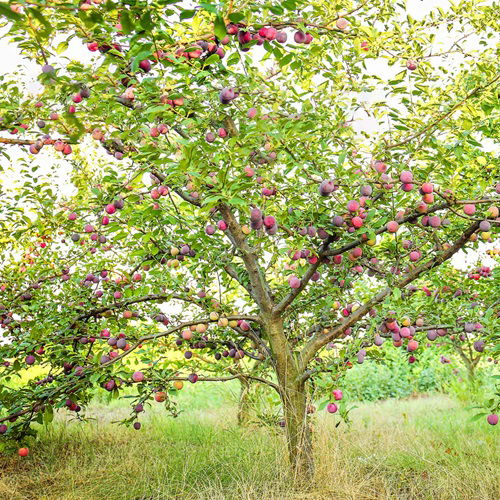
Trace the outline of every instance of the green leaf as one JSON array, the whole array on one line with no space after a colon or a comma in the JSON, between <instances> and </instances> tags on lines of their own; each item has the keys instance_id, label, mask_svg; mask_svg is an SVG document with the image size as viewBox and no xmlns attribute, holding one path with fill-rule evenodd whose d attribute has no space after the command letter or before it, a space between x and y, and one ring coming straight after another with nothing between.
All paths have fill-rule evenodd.
<instances>
[{"instance_id":1,"label":"green leaf","mask_svg":"<svg viewBox=\"0 0 500 500\"><path fill-rule=\"evenodd\" d=\"M343 164L348 153L348 151L344 151L339 155L338 162L338 166L341 167L342 167Z\"/></svg>"},{"instance_id":2,"label":"green leaf","mask_svg":"<svg viewBox=\"0 0 500 500\"><path fill-rule=\"evenodd\" d=\"M53 408L51 405L47 405L44 412L43 417L43 423L46 425L50 424L53 421L54 417L54 413Z\"/></svg>"},{"instance_id":3,"label":"green leaf","mask_svg":"<svg viewBox=\"0 0 500 500\"><path fill-rule=\"evenodd\" d=\"M472 422L477 421L487 416L487 413L478 413L470 418L469 421Z\"/></svg>"},{"instance_id":4,"label":"green leaf","mask_svg":"<svg viewBox=\"0 0 500 500\"><path fill-rule=\"evenodd\" d=\"M330 399L324 399L318 406L318 411L320 411L326 408L330 401Z\"/></svg>"},{"instance_id":5,"label":"green leaf","mask_svg":"<svg viewBox=\"0 0 500 500\"><path fill-rule=\"evenodd\" d=\"M220 56L217 54L213 54L209 56L204 62L205 65L208 65L219 62L221 61Z\"/></svg>"},{"instance_id":6,"label":"green leaf","mask_svg":"<svg viewBox=\"0 0 500 500\"><path fill-rule=\"evenodd\" d=\"M8 4L2 3L0 3L0 16L4 16L13 21L16 21L21 19L21 15L13 11Z\"/></svg>"},{"instance_id":7,"label":"green leaf","mask_svg":"<svg viewBox=\"0 0 500 500\"><path fill-rule=\"evenodd\" d=\"M277 15L279 15L283 14L284 10L281 6L277 5L273 6L269 6L269 10L273 13Z\"/></svg>"},{"instance_id":8,"label":"green leaf","mask_svg":"<svg viewBox=\"0 0 500 500\"><path fill-rule=\"evenodd\" d=\"M122 32L125 34L129 34L135 30L135 27L133 22L130 17L129 12L124 9L121 11L120 22L122 26Z\"/></svg>"},{"instance_id":9,"label":"green leaf","mask_svg":"<svg viewBox=\"0 0 500 500\"><path fill-rule=\"evenodd\" d=\"M149 11L147 11L143 16L140 21L141 26L146 30L151 30L154 28L154 24L151 15Z\"/></svg>"},{"instance_id":10,"label":"green leaf","mask_svg":"<svg viewBox=\"0 0 500 500\"><path fill-rule=\"evenodd\" d=\"M208 3L199 3L200 7L210 13L214 14L218 11L217 10L216 6Z\"/></svg>"},{"instance_id":11,"label":"green leaf","mask_svg":"<svg viewBox=\"0 0 500 500\"><path fill-rule=\"evenodd\" d=\"M235 12L237 13L232 13L228 16L230 21L233 23L238 23L244 19L245 17L245 15L244 14L240 12Z\"/></svg>"},{"instance_id":12,"label":"green leaf","mask_svg":"<svg viewBox=\"0 0 500 500\"><path fill-rule=\"evenodd\" d=\"M285 56L277 60L280 67L283 67L290 63L294 58L294 54L290 53Z\"/></svg>"},{"instance_id":13,"label":"green leaf","mask_svg":"<svg viewBox=\"0 0 500 500\"><path fill-rule=\"evenodd\" d=\"M57 54L60 54L66 51L69 45L67 40L65 40L58 44L57 48L56 49Z\"/></svg>"},{"instance_id":14,"label":"green leaf","mask_svg":"<svg viewBox=\"0 0 500 500\"><path fill-rule=\"evenodd\" d=\"M183 20L192 18L196 14L196 10L192 9L188 10L183 10L180 14L180 18L181 22Z\"/></svg>"},{"instance_id":15,"label":"green leaf","mask_svg":"<svg viewBox=\"0 0 500 500\"><path fill-rule=\"evenodd\" d=\"M223 19L221 16L217 16L214 22L214 32L218 39L221 40L227 35L226 27Z\"/></svg>"},{"instance_id":16,"label":"green leaf","mask_svg":"<svg viewBox=\"0 0 500 500\"><path fill-rule=\"evenodd\" d=\"M226 63L229 67L230 66L240 61L240 54L241 53L237 52L232 53L226 61Z\"/></svg>"},{"instance_id":17,"label":"green leaf","mask_svg":"<svg viewBox=\"0 0 500 500\"><path fill-rule=\"evenodd\" d=\"M248 203L247 200L241 198L235 197L234 197L230 199L228 203L231 205L234 205L247 206Z\"/></svg>"}]
</instances>

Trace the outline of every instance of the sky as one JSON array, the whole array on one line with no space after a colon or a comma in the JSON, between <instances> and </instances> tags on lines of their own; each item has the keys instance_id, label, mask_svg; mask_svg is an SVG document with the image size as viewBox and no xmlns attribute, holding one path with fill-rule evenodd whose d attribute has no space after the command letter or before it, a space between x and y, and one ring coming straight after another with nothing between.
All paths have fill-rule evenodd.
<instances>
[{"instance_id":1,"label":"sky","mask_svg":"<svg viewBox=\"0 0 500 500\"><path fill-rule=\"evenodd\" d=\"M23 58L16 46L0 38L0 53L2 57L2 63L0 67L0 75L17 73L21 79L27 83L29 91L35 95L41 89L35 81L40 69L36 64ZM63 159L57 158L46 148L31 160L40 166L39 175L50 175L53 183L58 186L59 192L62 196L71 194L72 187L66 180L71 165ZM18 181L16 164L20 158L25 157L25 151L18 148L8 148L12 159L10 163L0 155L0 165L7 171L0 181L0 188L13 189ZM449 0L407 0L407 14L416 19L422 19L433 9L439 7L447 10L449 4ZM87 63L93 55L76 37L70 43L67 51L59 56L60 64L67 58ZM369 60L367 69L370 74L379 75L385 79L401 71L401 67L397 65L390 67L384 59ZM378 126L377 122L366 115L363 111L359 110L355 115L352 126L355 131L369 131ZM435 52L449 48L455 39L453 33L449 33L444 29L436 31L436 39ZM470 252L467 256L462 252L454 257L453 264L459 268L464 269L477 261L477 252ZM385 97L382 93L373 92L363 96L367 107ZM480 48L473 36L466 40L466 49L475 50ZM459 55L450 55L450 65L457 58L463 57ZM493 259L485 258L485 265L493 265ZM484 150L491 150L494 146L490 144L484 144ZM109 161L113 160L103 152L102 157ZM482 245L492 248L494 244Z\"/></svg>"}]
</instances>

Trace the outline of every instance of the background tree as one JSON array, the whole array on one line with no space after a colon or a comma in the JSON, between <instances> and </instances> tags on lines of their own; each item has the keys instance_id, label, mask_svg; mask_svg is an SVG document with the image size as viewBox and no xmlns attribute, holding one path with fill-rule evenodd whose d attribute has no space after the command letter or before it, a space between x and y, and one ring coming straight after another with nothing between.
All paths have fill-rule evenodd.
<instances>
[{"instance_id":1,"label":"background tree","mask_svg":"<svg viewBox=\"0 0 500 500\"><path fill-rule=\"evenodd\" d=\"M125 387L136 383L137 395L129 422L140 428L137 419L151 395L176 414L172 394L186 381L245 379L268 384L280 395L292 468L301 479L312 472L312 444L309 420L311 380L346 371L353 362L363 363L369 345L381 343L374 327L390 332L395 343L415 356L425 347L416 316L405 317L399 308L425 280L437 280L438 268L465 247L479 248L477 240L492 241L498 231L498 157L487 146L498 133L498 54L490 39L498 27L494 8L469 0L419 21L405 15L403 6L393 2L354 3L340 14L336 3L287 0L282 2L206 3L191 9L177 1L43 3L27 1L1 8L8 27L8 38L40 66L41 93L33 97L15 74L3 80L1 127L13 135L0 140L5 145L26 145L33 156L52 148L79 169L78 155L95 148L110 154L109 161L86 173L75 174L75 194L65 199L37 179L34 171L21 192L2 203L4 231L11 235L2 251L2 323L7 341L1 348L5 381L30 365L43 365L47 375L16 392L5 386L0 394L6 436L26 435L31 421L50 421L55 407L79 412L98 384L116 396ZM74 43L85 43L92 56L78 60L63 59L66 50ZM433 45L439 25L450 30L450 46L439 52ZM364 112L376 126L357 131L352 125ZM259 376L244 370L246 358L256 359L264 373ZM339 356L325 356L327 345L346 338ZM37 214L30 220L19 206L19 200ZM332 401L326 409L335 414L339 404ZM211 354L218 363L205 362Z\"/></svg>"},{"instance_id":2,"label":"background tree","mask_svg":"<svg viewBox=\"0 0 500 500\"><path fill-rule=\"evenodd\" d=\"M500 312L498 299L496 298L494 290L498 282L498 269L480 263L467 271L461 273L449 265L442 269L438 279L421 291L421 300L430 303L422 306L417 301L413 304L413 311L423 310L425 317L420 317L418 331L425 332L428 342L437 341L441 347L445 347L448 353L455 354L466 369L470 379L474 379L476 368L482 360L494 361L491 355L497 348ZM450 362L445 354L441 359L445 362ZM436 304L433 309L430 302Z\"/></svg>"}]
</instances>

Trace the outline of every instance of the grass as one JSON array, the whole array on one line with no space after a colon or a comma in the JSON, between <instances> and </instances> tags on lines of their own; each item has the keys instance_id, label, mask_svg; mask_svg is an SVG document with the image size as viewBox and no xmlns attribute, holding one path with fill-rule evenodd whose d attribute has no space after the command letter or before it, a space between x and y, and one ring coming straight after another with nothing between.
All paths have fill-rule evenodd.
<instances>
[{"instance_id":1,"label":"grass","mask_svg":"<svg viewBox=\"0 0 500 500\"><path fill-rule=\"evenodd\" d=\"M321 412L315 418L316 477L308 491L295 492L287 478L286 455L281 431L273 428L238 428L235 423L235 409L227 390L223 393L205 389L201 404L195 403L198 392L192 388L183 395L183 406L190 408L177 419L166 418L158 405L152 406L142 420L143 428L139 431L111 424L112 420L127 415L128 411L119 400L111 404L96 402L90 412L97 420L84 424L60 420L52 428L44 429L30 447L31 453L28 458L0 457L0 499L104 499L108 500L185 499L391 499L500 499L499 448L498 430L484 422L469 422L469 413L453 400L443 396L362 404L352 412L352 425L335 427L338 417ZM226 398L223 408L215 403Z\"/></svg>"}]
</instances>

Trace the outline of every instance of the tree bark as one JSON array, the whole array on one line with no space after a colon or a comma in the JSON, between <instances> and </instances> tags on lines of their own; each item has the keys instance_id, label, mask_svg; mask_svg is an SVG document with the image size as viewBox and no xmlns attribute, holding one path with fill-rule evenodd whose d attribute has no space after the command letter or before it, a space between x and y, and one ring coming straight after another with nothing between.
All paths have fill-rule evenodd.
<instances>
[{"instance_id":1,"label":"tree bark","mask_svg":"<svg viewBox=\"0 0 500 500\"><path fill-rule=\"evenodd\" d=\"M468 377L471 382L475 381L475 370L476 364L473 359L469 359L469 358L464 351L461 346L457 345L455 345L455 350L459 355L463 361L467 369L468 375ZM470 345L469 348L470 350Z\"/></svg>"},{"instance_id":2,"label":"tree bark","mask_svg":"<svg viewBox=\"0 0 500 500\"><path fill-rule=\"evenodd\" d=\"M237 417L238 425L245 425L249 422L251 417L250 398L250 383L244 379L240 379L240 394L238 404L238 408Z\"/></svg>"},{"instance_id":3,"label":"tree bark","mask_svg":"<svg viewBox=\"0 0 500 500\"><path fill-rule=\"evenodd\" d=\"M466 365L468 373L468 377L471 382L475 381L475 366L473 363L469 362Z\"/></svg>"},{"instance_id":4,"label":"tree bark","mask_svg":"<svg viewBox=\"0 0 500 500\"><path fill-rule=\"evenodd\" d=\"M306 483L312 479L314 472L314 466L311 428L308 421L307 414L307 397L304 383L294 383L286 384L282 393L282 401L284 410L285 424L285 428L289 458L292 469L293 476L295 481L302 484Z\"/></svg>"},{"instance_id":5,"label":"tree bark","mask_svg":"<svg viewBox=\"0 0 500 500\"><path fill-rule=\"evenodd\" d=\"M283 321L280 316L276 316L266 323L266 329L275 359L275 369L278 381L280 395L284 411L285 431L289 458L294 480L299 485L305 485L311 480L314 473L314 467L312 443L312 435L307 416L307 398L306 383L303 379L303 370L301 370L297 356L292 350L283 330Z\"/></svg>"}]
</instances>

